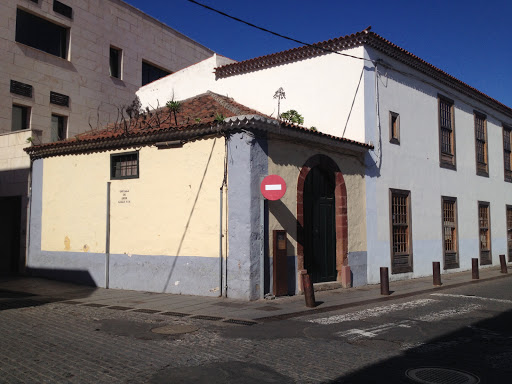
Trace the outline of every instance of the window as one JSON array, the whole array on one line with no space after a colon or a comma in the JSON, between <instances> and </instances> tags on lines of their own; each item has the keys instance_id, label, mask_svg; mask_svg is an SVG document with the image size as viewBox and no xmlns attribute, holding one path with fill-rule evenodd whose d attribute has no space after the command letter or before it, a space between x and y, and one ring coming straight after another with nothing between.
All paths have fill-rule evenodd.
<instances>
[{"instance_id":1,"label":"window","mask_svg":"<svg viewBox=\"0 0 512 384\"><path fill-rule=\"evenodd\" d=\"M412 272L412 240L411 223L410 200L410 191L390 190L391 224L391 252L392 258L391 263L392 269L392 273L397 273Z\"/></svg>"},{"instance_id":2,"label":"window","mask_svg":"<svg viewBox=\"0 0 512 384\"><path fill-rule=\"evenodd\" d=\"M394 144L400 144L400 135L399 118L399 114L390 111L390 142Z\"/></svg>"},{"instance_id":3,"label":"window","mask_svg":"<svg viewBox=\"0 0 512 384\"><path fill-rule=\"evenodd\" d=\"M508 257L508 261L512 263L512 206L507 205L506 210L507 230L507 241Z\"/></svg>"},{"instance_id":4,"label":"window","mask_svg":"<svg viewBox=\"0 0 512 384\"><path fill-rule=\"evenodd\" d=\"M31 85L16 81L11 79L10 84L10 91L11 93L27 97L32 98L33 87Z\"/></svg>"},{"instance_id":5,"label":"window","mask_svg":"<svg viewBox=\"0 0 512 384\"><path fill-rule=\"evenodd\" d=\"M64 140L66 137L66 122L67 118L64 116L56 115L52 114L51 121L51 142L55 142L57 141Z\"/></svg>"},{"instance_id":6,"label":"window","mask_svg":"<svg viewBox=\"0 0 512 384\"><path fill-rule=\"evenodd\" d=\"M477 112L474 113L475 130L476 157L477 174L481 176L488 176L488 160L487 141L486 116Z\"/></svg>"},{"instance_id":7,"label":"window","mask_svg":"<svg viewBox=\"0 0 512 384\"><path fill-rule=\"evenodd\" d=\"M156 80L157 80L170 74L171 72L168 71L157 67L144 61L142 63L142 85L145 85Z\"/></svg>"},{"instance_id":8,"label":"window","mask_svg":"<svg viewBox=\"0 0 512 384\"><path fill-rule=\"evenodd\" d=\"M512 127L503 126L503 143L504 159L504 163L505 181L512 182L512 170L511 166L512 160L512 154L511 150L512 146Z\"/></svg>"},{"instance_id":9,"label":"window","mask_svg":"<svg viewBox=\"0 0 512 384\"><path fill-rule=\"evenodd\" d=\"M492 264L491 250L490 237L490 220L489 203L485 202L479 202L479 220L480 252L480 265L487 265Z\"/></svg>"},{"instance_id":10,"label":"window","mask_svg":"<svg viewBox=\"0 0 512 384\"><path fill-rule=\"evenodd\" d=\"M456 169L454 126L453 109L454 102L441 96L439 96L439 112L440 146L440 166L445 168Z\"/></svg>"},{"instance_id":11,"label":"window","mask_svg":"<svg viewBox=\"0 0 512 384\"><path fill-rule=\"evenodd\" d=\"M139 178L139 167L138 152L129 152L131 153L111 154L111 179L118 179Z\"/></svg>"},{"instance_id":12,"label":"window","mask_svg":"<svg viewBox=\"0 0 512 384\"><path fill-rule=\"evenodd\" d=\"M27 130L29 126L29 122L30 108L28 107L17 105L12 105L12 118L11 131Z\"/></svg>"},{"instance_id":13,"label":"window","mask_svg":"<svg viewBox=\"0 0 512 384\"><path fill-rule=\"evenodd\" d=\"M110 76L114 77L115 78L121 79L121 68L122 50L112 47L110 47Z\"/></svg>"},{"instance_id":14,"label":"window","mask_svg":"<svg viewBox=\"0 0 512 384\"><path fill-rule=\"evenodd\" d=\"M456 198L446 197L442 197L443 227L443 245L444 269L459 268L458 251L457 222L457 213Z\"/></svg>"},{"instance_id":15,"label":"window","mask_svg":"<svg viewBox=\"0 0 512 384\"><path fill-rule=\"evenodd\" d=\"M15 40L20 43L30 46L56 56L63 58L67 58L67 41L68 29L55 24L51 22L24 11L17 9L16 30L16 35Z\"/></svg>"},{"instance_id":16,"label":"window","mask_svg":"<svg viewBox=\"0 0 512 384\"><path fill-rule=\"evenodd\" d=\"M69 96L54 92L50 91L50 103L56 105L62 106L65 107L69 107Z\"/></svg>"},{"instance_id":17,"label":"window","mask_svg":"<svg viewBox=\"0 0 512 384\"><path fill-rule=\"evenodd\" d=\"M53 5L53 11L62 15L68 18L72 19L72 8L67 5L62 3L62 2L55 0L54 0Z\"/></svg>"}]
</instances>

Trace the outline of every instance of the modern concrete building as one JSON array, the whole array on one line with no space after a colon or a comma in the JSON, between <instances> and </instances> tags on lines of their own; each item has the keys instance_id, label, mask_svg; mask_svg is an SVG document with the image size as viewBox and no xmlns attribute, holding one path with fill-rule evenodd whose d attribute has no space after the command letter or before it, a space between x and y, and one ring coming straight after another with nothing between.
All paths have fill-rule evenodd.
<instances>
[{"instance_id":1,"label":"modern concrete building","mask_svg":"<svg viewBox=\"0 0 512 384\"><path fill-rule=\"evenodd\" d=\"M24 265L27 192L30 161L23 148L31 145L61 140L117 120L119 106L128 104L135 98L135 92L140 86L211 56L212 51L120 0L3 0L0 4L0 137L0 209L2 216L0 227L0 273L21 271Z\"/></svg>"}]
</instances>

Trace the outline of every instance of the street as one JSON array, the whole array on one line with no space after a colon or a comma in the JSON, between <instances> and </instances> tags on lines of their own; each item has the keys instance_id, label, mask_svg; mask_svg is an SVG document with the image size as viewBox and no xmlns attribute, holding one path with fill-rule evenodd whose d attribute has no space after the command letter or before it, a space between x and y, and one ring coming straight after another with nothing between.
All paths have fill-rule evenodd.
<instances>
[{"instance_id":1,"label":"street","mask_svg":"<svg viewBox=\"0 0 512 384\"><path fill-rule=\"evenodd\" d=\"M0 291L0 329L2 336L0 352L0 383L183 383L187 382L216 383L316 383L324 382L365 383L389 382L398 383L494 383L509 382L512 371L512 281L509 277L397 300L383 301L363 306L282 320L264 322L249 326L195 318L183 318L155 313L148 313L57 302L33 306L29 298L10 292Z\"/></svg>"}]
</instances>

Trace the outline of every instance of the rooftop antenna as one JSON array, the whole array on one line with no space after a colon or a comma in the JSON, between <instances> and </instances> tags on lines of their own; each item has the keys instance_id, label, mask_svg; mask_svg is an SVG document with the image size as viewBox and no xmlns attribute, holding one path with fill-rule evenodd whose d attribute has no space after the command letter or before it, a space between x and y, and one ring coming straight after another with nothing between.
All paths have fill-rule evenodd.
<instances>
[{"instance_id":1,"label":"rooftop antenna","mask_svg":"<svg viewBox=\"0 0 512 384\"><path fill-rule=\"evenodd\" d=\"M285 93L282 87L280 87L275 93L273 97L274 99L278 99L278 119L280 119L280 103L281 99L285 99Z\"/></svg>"}]
</instances>

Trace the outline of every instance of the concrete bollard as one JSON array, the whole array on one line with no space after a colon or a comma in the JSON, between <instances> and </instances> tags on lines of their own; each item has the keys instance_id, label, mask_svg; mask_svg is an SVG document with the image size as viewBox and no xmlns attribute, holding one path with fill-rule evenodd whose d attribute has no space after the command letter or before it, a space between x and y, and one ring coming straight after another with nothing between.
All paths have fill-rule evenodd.
<instances>
[{"instance_id":1,"label":"concrete bollard","mask_svg":"<svg viewBox=\"0 0 512 384\"><path fill-rule=\"evenodd\" d=\"M306 305L307 307L312 308L316 307L316 303L314 293L314 289L309 274L305 273L302 273L302 280L305 299Z\"/></svg>"},{"instance_id":2,"label":"concrete bollard","mask_svg":"<svg viewBox=\"0 0 512 384\"><path fill-rule=\"evenodd\" d=\"M506 259L505 261L505 256L506 255L502 254L498 256L500 257L501 270L501 273L508 273L507 268Z\"/></svg>"},{"instance_id":3,"label":"concrete bollard","mask_svg":"<svg viewBox=\"0 0 512 384\"><path fill-rule=\"evenodd\" d=\"M433 285L436 286L441 286L442 284L441 279L440 266L440 262L433 262Z\"/></svg>"},{"instance_id":4,"label":"concrete bollard","mask_svg":"<svg viewBox=\"0 0 512 384\"><path fill-rule=\"evenodd\" d=\"M381 267L380 270L380 275L381 291L381 295L390 295L389 286L389 279L388 268L386 267Z\"/></svg>"},{"instance_id":5,"label":"concrete bollard","mask_svg":"<svg viewBox=\"0 0 512 384\"><path fill-rule=\"evenodd\" d=\"M472 258L472 279L479 279L479 265L478 267L479 262L478 258Z\"/></svg>"}]
</instances>

